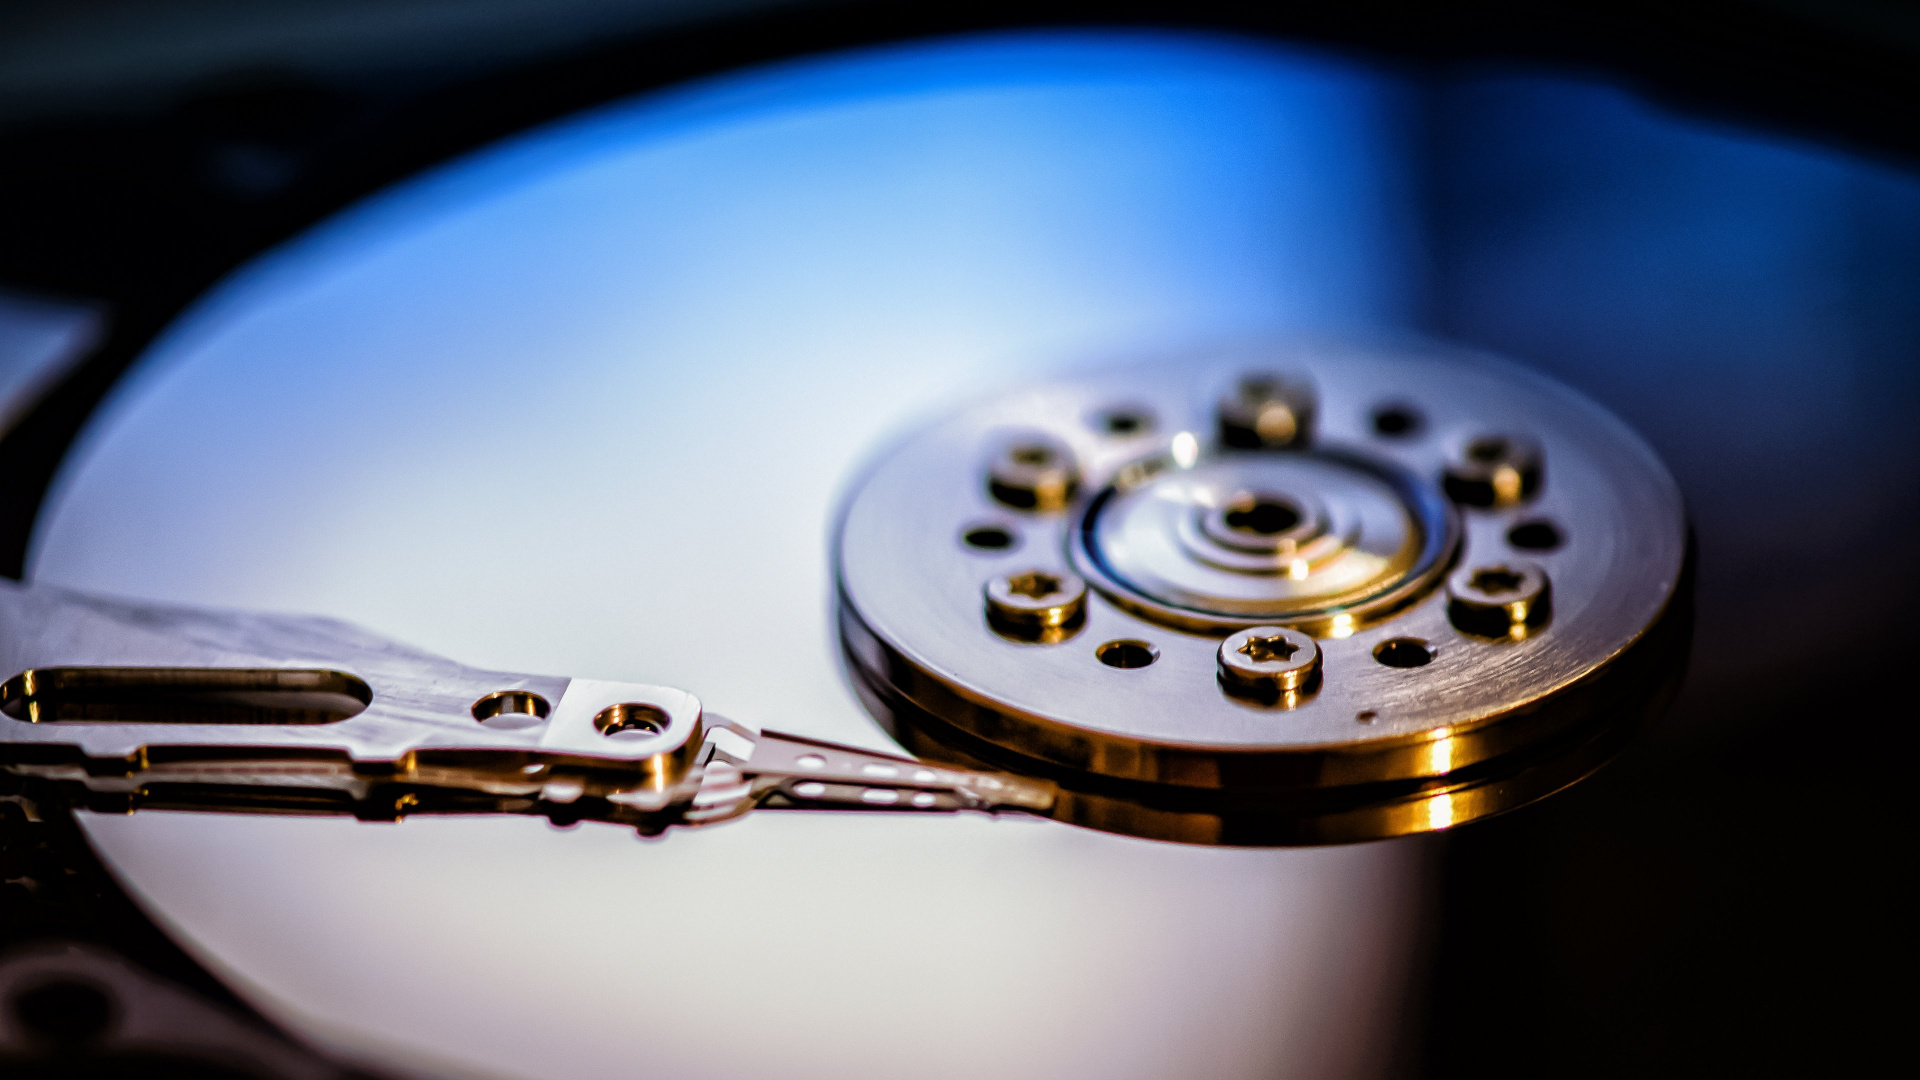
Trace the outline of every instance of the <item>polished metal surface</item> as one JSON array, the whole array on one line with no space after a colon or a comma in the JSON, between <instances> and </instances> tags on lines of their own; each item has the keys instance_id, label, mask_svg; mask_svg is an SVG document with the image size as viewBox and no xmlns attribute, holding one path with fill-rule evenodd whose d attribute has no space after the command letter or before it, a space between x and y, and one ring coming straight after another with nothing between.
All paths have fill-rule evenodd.
<instances>
[{"instance_id":1,"label":"polished metal surface","mask_svg":"<svg viewBox=\"0 0 1920 1080\"><path fill-rule=\"evenodd\" d=\"M1397 324L1412 304L1392 98L1361 73L1268 54L1130 40L1085 46L1026 40L909 50L755 77L610 110L423 179L277 251L199 306L147 356L76 449L36 539L35 582L168 605L326 614L483 670L542 671L695 690L708 711L898 758L837 667L828 536L837 500L878 445L928 411L1143 340L1205 340L1234 329ZM82 812L84 834L132 897L208 968L286 1030L372 1070L402 1076L576 1080L587 1075L826 1080L907 1069L925 1080L1208 1077L1253 1080L1390 1075L1430 899L1432 844L1234 850L1155 842L1013 814L751 813L722 827L653 839L590 821L568 829L529 814L408 814L396 823L327 815ZM978 472L983 510L962 525L1018 526L1025 514L990 499ZM1002 566L1048 563L1043 546L1013 544ZM984 622L983 563L965 599Z\"/></svg>"},{"instance_id":2,"label":"polished metal surface","mask_svg":"<svg viewBox=\"0 0 1920 1080\"><path fill-rule=\"evenodd\" d=\"M1404 438L1363 442L1358 420L1249 449L1204 444L1175 408L1179 386L1216 384L1219 364L1186 362L1091 375L981 404L890 455L851 498L839 531L842 630L872 707L892 727L930 717L1017 756L1106 779L1142 783L1141 802L1181 789L1229 793L1217 816L1261 819L1235 834L1155 825L1153 836L1207 842L1350 840L1447 826L1557 787L1506 782L1485 798L1488 762L1516 760L1595 718L1595 708L1568 691L1607 669L1662 617L1679 585L1685 530L1670 479L1625 431L1569 394L1481 360L1324 344L1292 347L1333 391L1387 385L1444 423L1474 424L1490 401L1557 435L1555 456L1578 500L1527 509L1553 513L1563 534L1593 538L1555 559L1564 612L1551 634L1548 571L1501 548L1470 546L1441 596L1431 585L1456 562L1464 526L1439 491L1458 492L1457 458L1433 477ZM0 691L0 765L68 785L87 806L305 809L394 818L412 811L514 812L620 821L646 832L731 819L755 807L1023 810L1125 831L1142 820L1105 795L1100 813L1077 813L1050 781L938 768L825 743L779 764L781 736L705 715L694 696L672 688L473 671L330 620L184 609L92 598L51 587L0 587L0 664L15 672ZM1536 500L1542 449L1533 439L1476 437L1465 456L1488 466L1491 490ZM986 441L986 500L1027 503L1026 522L981 527L982 495L936 469ZM988 567L1018 531L1094 579L1057 566ZM1110 382L1172 424L1157 437L1112 419L1137 408L1100 404ZM1301 807L1261 801L1345 791L1369 792L1300 828ZM939 610L957 576L985 569L984 610ZM1083 472L1098 483L1081 502L1070 499ZM1451 642L1431 625L1443 602ZM1450 409L1441 388L1474 393ZM1643 544L1614 546L1620 531L1642 534ZM713 741L731 731L744 750Z\"/></svg>"},{"instance_id":3,"label":"polished metal surface","mask_svg":"<svg viewBox=\"0 0 1920 1080\"><path fill-rule=\"evenodd\" d=\"M1181 467L1174 454L1122 467L1109 487L1089 501L1068 535L1072 560L1116 602L1156 622L1203 630L1285 620L1325 630L1341 617L1350 628L1398 609L1429 589L1454 554L1459 529L1449 505L1406 470L1333 450L1226 455Z\"/></svg>"},{"instance_id":4,"label":"polished metal surface","mask_svg":"<svg viewBox=\"0 0 1920 1080\"><path fill-rule=\"evenodd\" d=\"M1415 809L1380 827L1392 831L1458 822L1460 812L1420 813L1469 770L1552 744L1599 714L1575 690L1628 667L1620 662L1667 614L1681 586L1687 532L1674 482L1641 441L1606 412L1549 381L1489 358L1416 345L1368 346L1319 341L1189 356L1082 374L989 397L887 449L846 504L836 547L845 647L876 711L945 723L968 741L1068 772L1165 789L1296 796L1395 784L1440 783L1424 793L1390 792ZM1017 522L1023 566L1048 553L1092 582L1083 629L1069 638L1030 643L991 632L968 593L1006 557L952 540L987 510L971 462L1006 428L1045 432L1075 452L1089 493L1063 512L1031 512ZM1240 451L1209 438L1211 391L1252 361L1281 360L1318 389L1318 423L1311 444ZM1261 637L1318 659L1313 686L1273 686L1271 705L1232 691L1256 658L1222 651L1223 634L1267 623L1317 637L1313 652L1269 630ZM1160 425L1152 440L1120 439L1086 420L1117 402L1150 402ZM1520 516L1551 521L1564 543L1534 565L1516 559L1507 535ZM1449 503L1463 444L1498 497ZM1375 413L1386 403L1410 403L1426 421L1421 432L1380 432ZM1458 630L1449 607L1499 618L1492 635ZM1488 443L1486 429L1539 431ZM1447 591L1434 588L1455 563L1464 568ZM1548 575L1554 610L1545 622Z\"/></svg>"},{"instance_id":5,"label":"polished metal surface","mask_svg":"<svg viewBox=\"0 0 1920 1080\"><path fill-rule=\"evenodd\" d=\"M51 587L0 584L0 665L21 668L0 690L0 770L58 782L88 808L308 812L394 819L416 812L525 813L566 821L596 819L631 825L645 833L730 820L764 804L786 809L1050 811L1055 795L1047 782L943 768L706 716L694 695L668 687L473 670L328 619L199 610L94 598Z\"/></svg>"},{"instance_id":6,"label":"polished metal surface","mask_svg":"<svg viewBox=\"0 0 1920 1080\"><path fill-rule=\"evenodd\" d=\"M221 345L175 348L144 419L105 421L43 570L111 592L339 612L484 663L579 670L792 699L758 714L859 729L805 674L823 643L792 612L818 614L817 538L819 490L874 433L841 398L885 401L871 413L904 420L923 401L891 382L842 379L876 343L918 372L1263 330L1262 317L1221 315L1237 296L1326 319L1327 254L1367 250L1327 191L1375 192L1295 144L1299 176L1272 176L1259 131L1231 140L1244 190L1193 182L1234 101L1179 112L1135 99L1109 130L1170 114L1186 139L1146 159L1199 208L1271 191L1283 205L1224 229L1136 206L1109 216L1098 205L1136 173L1064 137L1050 140L1078 204L1019 215L1017 256L914 294L915 262L964 267L993 223L932 237L895 226L878 252L845 220L780 195L807 170L757 162L749 196L708 219L655 189L619 190L594 236L544 241L573 203L551 198L499 229L500 188L412 233L485 238L444 263L348 243L298 287L250 296L213 319ZM1869 911L1875 866L1857 795L1899 792L1796 737L1806 715L1894 716L1863 671L1897 672L1903 532L1918 491L1900 417L1912 402L1913 189L1906 179L1789 138L1768 147L1723 124L1694 128L1609 88L1545 86L1538 74L1426 78L1410 110L1381 110L1412 137L1417 213L1373 235L1405 236L1425 279L1414 293L1419 326L1524 355L1623 411L1674 464L1699 516L1709 634L1688 709L1661 730L1660 774L1450 839L1452 928L1433 1030L1463 1072L1537 1074L1569 1053L1594 1074L1740 1058L1831 1057L1833 1039L1802 1017L1798 955L1873 953L1778 927L1823 923L1805 901ZM1257 854L1124 843L1100 833L1036 826L1025 848L1002 821L760 815L705 839L734 847L635 844L621 829L554 830L525 817L373 823L148 814L84 817L129 890L251 996L331 1019L336 1040L377 1032L491 1074L621 1075L637 1061L667 1076L769 1072L760 1046L779 1045L783 1077L915 1061L920 1074L987 1063L1000 1075L1335 1075L1326 1042L1382 997L1355 977L1351 926L1390 927L1405 879L1337 877L1331 867L1403 862L1407 844ZM1787 696L1751 626L1821 626L1819 667L1856 672ZM367 477L274 451L297 439L235 437L236 415L287 428L324 413L327 462L379 461ZM925 201L947 210L980 197L979 146L1036 111L1029 104L927 172L955 178ZM632 1009L632 971L673 970L687 997L727 1001L725 1030L665 994ZM622 276L604 253L644 251L683 237L723 258ZM783 222L818 223L816 257L797 266L765 255ZM1300 280L1220 273L1222 240L1299 270ZM1798 834L1855 844L1786 842L1750 794L1791 790ZM583 378L581 338L660 378ZM504 315L584 292L604 304L546 324ZM970 328L1020 323L1022 304L1059 319L1047 334L973 338ZM1414 671L1436 660L1417 637L1380 642L1372 657ZM873 154L843 175L865 203L893 161ZM560 411L541 396L554 383L575 385L608 407ZM674 290L705 279L741 302L719 314ZM1517 550L1552 550L1557 529L1523 521L1507 534ZM1278 128L1339 109L1260 101ZM825 333L804 318L850 296L860 314ZM1423 426L1418 412L1376 410L1376 433L1407 435ZM1094 218L1093 244L1048 246L1049 229ZM1141 222L1173 221L1179 247L1135 244ZM1125 852L1138 872L1098 875L1087 851ZM1778 1014L1804 1046L1744 1037ZM675 669L705 662L752 678L686 680ZM703 193L733 185L661 153ZM664 474L687 487L666 497L620 479ZM968 888L902 888L919 866ZM659 209L647 229L622 230L618 207ZM841 823L896 843L834 846ZM1863 581L1894 594L1844 618ZM474 382L487 389L436 413L415 390L457 398ZM1081 318L1073 296L1115 297L1104 317ZM572 443L577 472L550 468L549 443ZM394 323L435 324L448 333L394 341ZM1351 262L1372 282L1395 276L1364 253ZM1785 490L1813 495L1805 514L1780 513ZM463 434L448 440L432 418L465 413ZM1850 938L1872 938L1875 919L1841 918ZM738 956L772 977L740 986ZM1275 963L1276 938L1313 943ZM680 314L714 345L674 334ZM488 381L520 355L525 378ZM642 449L623 430L668 432ZM848 272L864 256L887 280ZM596 553L577 537L620 536ZM1369 146L1335 122L1340 146Z\"/></svg>"}]
</instances>

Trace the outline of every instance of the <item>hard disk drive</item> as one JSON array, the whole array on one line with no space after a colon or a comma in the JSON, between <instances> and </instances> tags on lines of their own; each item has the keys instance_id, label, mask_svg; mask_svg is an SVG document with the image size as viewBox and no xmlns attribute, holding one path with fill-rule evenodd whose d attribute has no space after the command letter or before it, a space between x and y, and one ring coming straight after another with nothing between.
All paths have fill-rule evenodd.
<instances>
[{"instance_id":1,"label":"hard disk drive","mask_svg":"<svg viewBox=\"0 0 1920 1080\"><path fill-rule=\"evenodd\" d=\"M1549 801L1640 742L1682 686L1695 625L1695 537L1681 483L1607 388L1436 327L1424 190L1406 126L1429 90L1391 65L1226 37L1050 32L912 43L758 67L609 104L510 138L378 191L252 259L168 322L88 412L33 524L27 574L0 586L0 756L10 829L98 876L104 904L179 951L166 970L112 940L44 942L0 956L0 1059L38 1069L225 1070L241 1076L1369 1076L1444 1071L1419 1042L1446 984L1434 943L1453 830ZM44 364L57 384L113 317L77 307ZM1538 103L1568 91L1493 81L1478 92ZM37 382L15 392L15 420L49 400Z\"/></svg>"}]
</instances>

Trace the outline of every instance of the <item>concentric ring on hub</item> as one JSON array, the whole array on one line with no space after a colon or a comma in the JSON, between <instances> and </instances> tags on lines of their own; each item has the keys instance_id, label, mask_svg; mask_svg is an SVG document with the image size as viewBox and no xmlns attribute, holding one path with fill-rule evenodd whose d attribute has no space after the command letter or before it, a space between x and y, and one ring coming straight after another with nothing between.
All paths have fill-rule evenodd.
<instances>
[{"instance_id":1,"label":"concentric ring on hub","mask_svg":"<svg viewBox=\"0 0 1920 1080\"><path fill-rule=\"evenodd\" d=\"M1454 510L1437 488L1390 460L1371 460L1349 451L1323 449L1311 451L1221 453L1186 468L1129 469L1085 502L1070 531L1069 557L1076 569L1115 604L1161 624L1203 632L1225 632L1274 622L1323 635L1339 625L1349 632L1422 597L1440 582L1456 550L1460 533Z\"/></svg>"}]
</instances>

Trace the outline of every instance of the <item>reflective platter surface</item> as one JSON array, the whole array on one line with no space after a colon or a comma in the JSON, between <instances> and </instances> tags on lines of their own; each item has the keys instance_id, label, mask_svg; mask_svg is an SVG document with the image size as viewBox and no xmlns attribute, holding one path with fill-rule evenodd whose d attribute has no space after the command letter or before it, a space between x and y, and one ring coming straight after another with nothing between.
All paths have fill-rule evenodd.
<instances>
[{"instance_id":1,"label":"reflective platter surface","mask_svg":"<svg viewBox=\"0 0 1920 1080\"><path fill-rule=\"evenodd\" d=\"M35 579L132 597L337 615L469 663L685 686L718 712L821 738L889 747L842 677L834 635L828 533L834 508L873 454L921 417L999 386L1163 345L1406 326L1415 308L1418 256L1402 238L1416 214L1393 119L1400 89L1359 68L1213 40L1026 37L909 48L786 67L614 107L507 144L381 196L255 264L201 304L155 347L82 439L36 539ZM132 894L209 967L294 1031L392 1072L545 1078L629 1073L638 1060L663 1077L844 1076L850 1059L929 1077L1367 1076L1386 1069L1424 906L1424 849L1417 841L1309 850L1205 850L1032 821L761 815L702 834L644 843L623 830L513 819L361 821L147 813L85 819L88 834Z\"/></svg>"}]
</instances>

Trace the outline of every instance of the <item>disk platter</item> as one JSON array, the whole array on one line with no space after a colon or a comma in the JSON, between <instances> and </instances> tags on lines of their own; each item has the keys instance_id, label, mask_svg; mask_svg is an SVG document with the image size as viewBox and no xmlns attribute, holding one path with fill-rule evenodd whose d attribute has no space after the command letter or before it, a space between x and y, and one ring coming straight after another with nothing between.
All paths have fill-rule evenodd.
<instances>
[{"instance_id":1,"label":"disk platter","mask_svg":"<svg viewBox=\"0 0 1920 1080\"><path fill-rule=\"evenodd\" d=\"M1212 38L1024 35L902 47L764 69L624 103L518 138L383 193L257 261L195 307L140 363L82 436L35 539L33 581L157 601L334 615L470 664L685 686L717 714L874 749L895 749L850 690L833 630L830 526L851 485L878 449L957 400L1151 351L1310 333L1392 334L1413 322L1420 254L1400 126L1411 99L1394 79L1345 62ZM1241 850L1170 844L1015 817L758 814L720 828L641 841L629 830L507 817L415 818L399 822L148 812L82 816L88 836L132 895L197 958L288 1029L385 1072L508 1077L834 1075L863 1071L939 1076L1374 1075L1388 1066L1424 908L1426 850L1417 839L1347 847Z\"/></svg>"}]
</instances>

